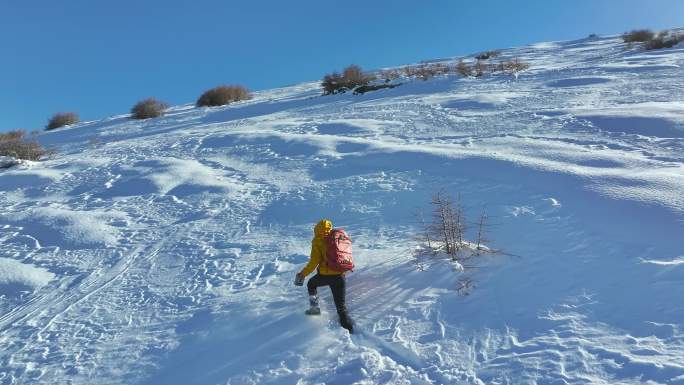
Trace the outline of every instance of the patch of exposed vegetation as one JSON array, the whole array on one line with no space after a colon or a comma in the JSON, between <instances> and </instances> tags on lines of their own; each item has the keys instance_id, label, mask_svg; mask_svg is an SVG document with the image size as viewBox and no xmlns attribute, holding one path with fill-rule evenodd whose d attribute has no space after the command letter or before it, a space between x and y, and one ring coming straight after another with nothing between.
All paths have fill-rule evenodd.
<instances>
[{"instance_id":1,"label":"patch of exposed vegetation","mask_svg":"<svg viewBox=\"0 0 684 385\"><path fill-rule=\"evenodd\" d=\"M475 56L475 59L480 60L486 60L500 56L501 52L497 50L493 50L489 51L486 51L479 54Z\"/></svg>"},{"instance_id":2,"label":"patch of exposed vegetation","mask_svg":"<svg viewBox=\"0 0 684 385\"><path fill-rule=\"evenodd\" d=\"M195 105L199 107L208 106L220 106L229 104L238 101L251 99L252 96L246 88L240 85L226 85L213 88L206 91L199 97Z\"/></svg>"},{"instance_id":3,"label":"patch of exposed vegetation","mask_svg":"<svg viewBox=\"0 0 684 385\"><path fill-rule=\"evenodd\" d=\"M36 134L27 135L26 131L22 130L15 130L0 134L0 156L5 156L17 159L35 161L40 161L43 157L54 154L54 151L46 149L36 140Z\"/></svg>"},{"instance_id":4,"label":"patch of exposed vegetation","mask_svg":"<svg viewBox=\"0 0 684 385\"><path fill-rule=\"evenodd\" d=\"M468 270L471 266L471 261L481 256L497 254L501 252L486 245L490 242L488 235L490 227L486 213L482 212L476 221L472 223L467 221L466 214L459 195L455 199L441 191L432 196L431 203L433 209L431 214L427 219L420 211L417 216L420 227L420 232L417 236L418 245L415 250L414 255L416 265L422 270L428 268L430 264L442 260L450 261L453 265L455 270L461 272ZM473 286L471 278L462 278L459 282L456 289L462 294L467 294ZM472 240L467 240L467 234L471 234Z\"/></svg>"},{"instance_id":5,"label":"patch of exposed vegetation","mask_svg":"<svg viewBox=\"0 0 684 385\"><path fill-rule=\"evenodd\" d=\"M46 126L46 130L50 130L70 125L78 123L80 120L78 115L74 112L60 112L62 113L57 113L52 116L49 120Z\"/></svg>"},{"instance_id":6,"label":"patch of exposed vegetation","mask_svg":"<svg viewBox=\"0 0 684 385\"><path fill-rule=\"evenodd\" d=\"M376 78L374 75L364 73L360 66L352 64L345 68L341 74L336 72L325 75L321 83L325 95L341 93L352 90L357 87L366 85Z\"/></svg>"},{"instance_id":7,"label":"patch of exposed vegetation","mask_svg":"<svg viewBox=\"0 0 684 385\"><path fill-rule=\"evenodd\" d=\"M622 38L625 43L629 43L646 42L654 38L655 35L654 32L648 29L637 29L639 30L634 30L627 32L622 35Z\"/></svg>"},{"instance_id":8,"label":"patch of exposed vegetation","mask_svg":"<svg viewBox=\"0 0 684 385\"><path fill-rule=\"evenodd\" d=\"M684 34L672 33L668 31L663 31L658 34L651 39L643 43L646 50L653 50L660 49L671 48L675 46L684 41Z\"/></svg>"},{"instance_id":9,"label":"patch of exposed vegetation","mask_svg":"<svg viewBox=\"0 0 684 385\"><path fill-rule=\"evenodd\" d=\"M159 117L163 115L165 111L168 107L168 104L158 100L154 98L147 98L136 103L131 109L131 119L145 119Z\"/></svg>"}]
</instances>

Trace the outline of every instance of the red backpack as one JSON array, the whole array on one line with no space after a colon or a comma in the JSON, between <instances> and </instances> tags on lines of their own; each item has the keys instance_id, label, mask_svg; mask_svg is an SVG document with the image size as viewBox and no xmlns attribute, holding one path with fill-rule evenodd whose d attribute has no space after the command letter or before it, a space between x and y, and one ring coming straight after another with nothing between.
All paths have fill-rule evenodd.
<instances>
[{"instance_id":1,"label":"red backpack","mask_svg":"<svg viewBox=\"0 0 684 385\"><path fill-rule=\"evenodd\" d=\"M352 242L350 238L343 229L333 229L326 238L326 265L332 270L340 272L350 271L354 269L354 263L352 255Z\"/></svg>"}]
</instances>

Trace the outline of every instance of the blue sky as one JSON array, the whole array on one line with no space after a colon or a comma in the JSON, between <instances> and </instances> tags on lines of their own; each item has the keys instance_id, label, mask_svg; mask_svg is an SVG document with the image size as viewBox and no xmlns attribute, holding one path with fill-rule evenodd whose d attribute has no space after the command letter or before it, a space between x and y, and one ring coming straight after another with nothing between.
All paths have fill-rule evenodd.
<instances>
[{"instance_id":1,"label":"blue sky","mask_svg":"<svg viewBox=\"0 0 684 385\"><path fill-rule=\"evenodd\" d=\"M167 0L1 0L0 5L0 46L4 49L0 59L0 131L17 128L42 129L51 114L61 111L76 111L85 121L125 113L135 101L152 95L174 105L193 102L203 90L220 84L239 83L253 90L264 89L318 79L325 73L355 63L367 68L397 65L433 58L461 55L487 49L508 47L543 41L581 38L591 33L614 34L635 28L659 29L684 25L684 0L556 0L534 1L489 0L485 2L457 0L295 0L291 1Z\"/></svg>"}]
</instances>

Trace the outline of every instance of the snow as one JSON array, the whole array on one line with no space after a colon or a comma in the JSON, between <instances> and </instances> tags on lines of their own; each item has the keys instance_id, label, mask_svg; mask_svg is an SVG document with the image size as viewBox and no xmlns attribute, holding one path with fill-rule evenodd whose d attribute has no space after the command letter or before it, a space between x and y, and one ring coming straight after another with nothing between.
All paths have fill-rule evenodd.
<instances>
[{"instance_id":1,"label":"snow","mask_svg":"<svg viewBox=\"0 0 684 385\"><path fill-rule=\"evenodd\" d=\"M642 259L642 263L652 264L666 266L675 266L684 264L684 256L683 256L670 260L646 260Z\"/></svg>"},{"instance_id":2,"label":"snow","mask_svg":"<svg viewBox=\"0 0 684 385\"><path fill-rule=\"evenodd\" d=\"M111 246L116 245L120 232L114 227L106 223L113 219L125 219L126 215L120 212L112 211L107 212L97 210L81 211L55 207L39 207L20 214L15 214L10 217L3 218L6 222L22 226L23 232L32 236L44 245L52 245L64 247Z\"/></svg>"},{"instance_id":3,"label":"snow","mask_svg":"<svg viewBox=\"0 0 684 385\"><path fill-rule=\"evenodd\" d=\"M684 116L683 52L680 48L651 52L625 46L617 36L503 49L501 58L519 58L533 65L518 77L504 76L464 79L454 76L407 82L399 87L358 95L321 96L317 82L257 92L252 100L217 108L172 107L163 118L135 122L121 115L46 132L38 138L59 154L43 162L24 162L0 171L0 338L0 384L12 384L551 384L675 384L684 380L684 280L682 240L684 229ZM307 262L313 224L327 217L353 237L357 269L348 276L348 305L359 331L352 336L338 326L329 291L321 290L323 315L314 319L303 314L307 301L305 290L292 285L294 275ZM439 190L460 195L470 222L475 222L483 210L491 220L487 246L501 252L454 264L445 254L416 260L417 210L430 211L430 197ZM473 225L467 239L475 240Z\"/></svg>"},{"instance_id":4,"label":"snow","mask_svg":"<svg viewBox=\"0 0 684 385\"><path fill-rule=\"evenodd\" d=\"M49 283L54 278L54 274L44 269L39 268L29 264L25 264L12 259L4 258L0 258L0 295L11 295L22 289L34 290L42 287Z\"/></svg>"},{"instance_id":5,"label":"snow","mask_svg":"<svg viewBox=\"0 0 684 385\"><path fill-rule=\"evenodd\" d=\"M6 169L10 168L19 164L21 164L21 161L11 157L5 156L0 156L0 169Z\"/></svg>"}]
</instances>

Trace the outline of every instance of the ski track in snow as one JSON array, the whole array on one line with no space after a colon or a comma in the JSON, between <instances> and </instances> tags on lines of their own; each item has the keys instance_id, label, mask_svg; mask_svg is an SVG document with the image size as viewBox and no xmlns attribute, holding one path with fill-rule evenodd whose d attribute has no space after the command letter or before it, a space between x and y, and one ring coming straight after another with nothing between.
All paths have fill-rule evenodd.
<instances>
[{"instance_id":1,"label":"ski track in snow","mask_svg":"<svg viewBox=\"0 0 684 385\"><path fill-rule=\"evenodd\" d=\"M43 134L40 141L59 149L59 156L41 163L26 162L0 173L0 240L2 244L0 294L0 384L566 384L684 384L684 263L681 242L684 224L684 48L647 52L626 48L617 37L541 44L503 51L503 58L521 57L533 66L518 77L440 78L358 96L349 94L320 97L317 82L256 93L255 99L220 108L173 107L163 118L135 122L121 115ZM459 274L447 262L434 262L419 270L412 260L415 208L429 209L430 195L440 189L461 195L473 219L484 208L494 220L493 245L512 254L481 259L475 269ZM292 286L292 278L308 259L312 224L326 216L352 233L358 267L348 278L348 303L360 332L351 336L337 326L329 291L322 288L323 316L305 318L306 291ZM475 286L465 297L456 291L458 279L471 277Z\"/></svg>"}]
</instances>

